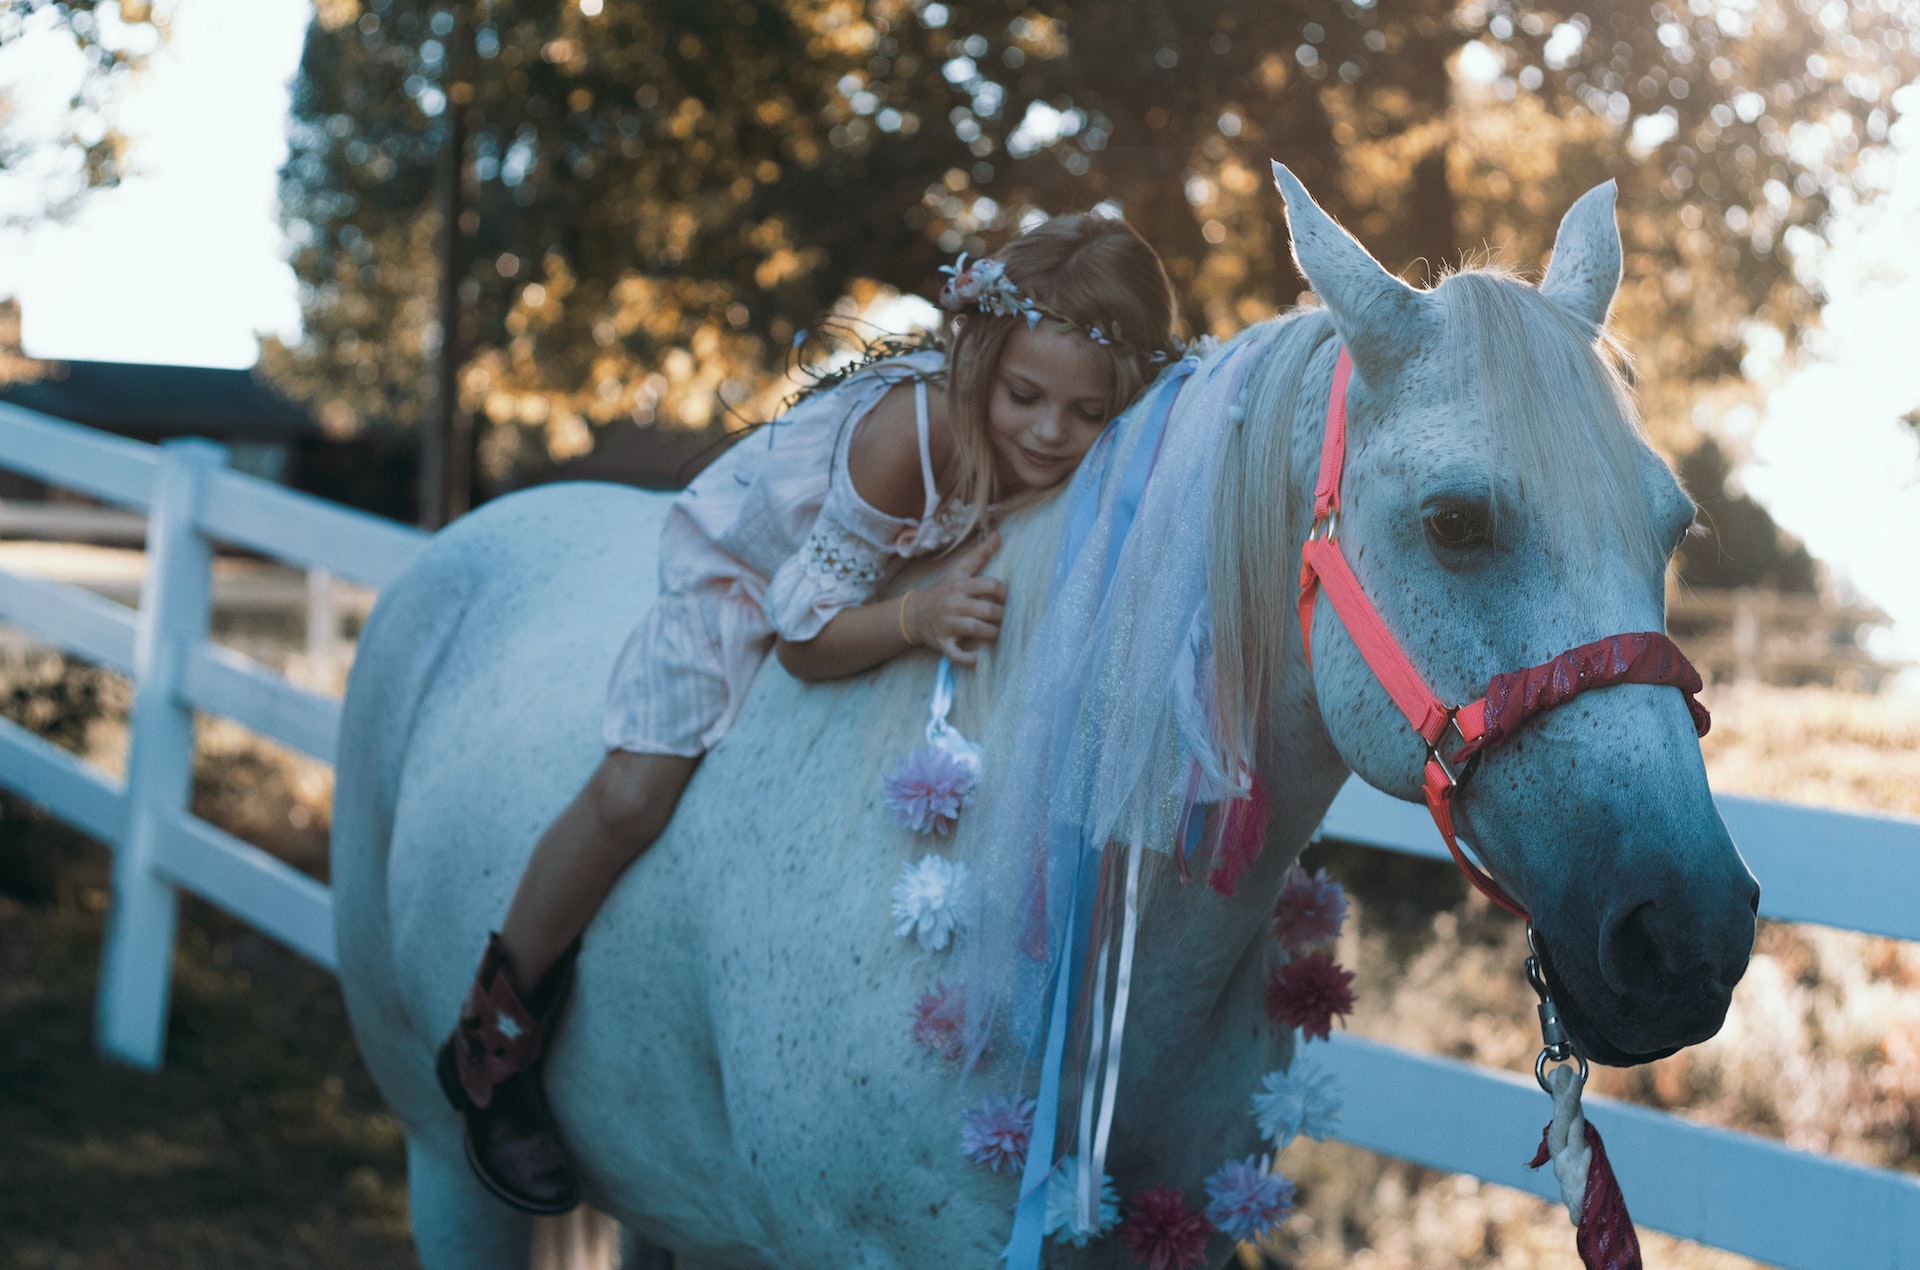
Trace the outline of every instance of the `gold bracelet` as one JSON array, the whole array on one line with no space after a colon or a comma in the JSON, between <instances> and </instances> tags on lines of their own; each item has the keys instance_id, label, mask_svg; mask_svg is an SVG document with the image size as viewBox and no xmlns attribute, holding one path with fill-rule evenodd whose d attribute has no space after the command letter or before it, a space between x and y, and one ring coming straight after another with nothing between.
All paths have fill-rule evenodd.
<instances>
[{"instance_id":1,"label":"gold bracelet","mask_svg":"<svg viewBox=\"0 0 1920 1270\"><path fill-rule=\"evenodd\" d=\"M900 630L904 641L909 647L914 646L916 642L907 630L906 621L907 605L914 591L910 590L901 597L899 616Z\"/></svg>"}]
</instances>

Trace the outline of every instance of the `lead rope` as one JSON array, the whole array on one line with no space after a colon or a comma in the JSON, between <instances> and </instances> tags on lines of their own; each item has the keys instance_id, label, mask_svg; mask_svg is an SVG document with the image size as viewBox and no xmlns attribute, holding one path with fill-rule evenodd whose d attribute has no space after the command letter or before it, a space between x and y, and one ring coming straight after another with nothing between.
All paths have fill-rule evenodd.
<instances>
[{"instance_id":1,"label":"lead rope","mask_svg":"<svg viewBox=\"0 0 1920 1270\"><path fill-rule=\"evenodd\" d=\"M1576 1229L1576 1247L1587 1270L1644 1270L1638 1239L1617 1180L1607 1158L1599 1132L1585 1119L1580 1099L1590 1070L1586 1058L1575 1053L1544 978L1533 928L1529 922L1526 930L1530 953L1525 963L1526 976L1539 999L1538 1009L1543 1045L1535 1064L1536 1081L1553 1100L1553 1114L1529 1168L1537 1169L1550 1163L1561 1192L1561 1198Z\"/></svg>"}]
</instances>

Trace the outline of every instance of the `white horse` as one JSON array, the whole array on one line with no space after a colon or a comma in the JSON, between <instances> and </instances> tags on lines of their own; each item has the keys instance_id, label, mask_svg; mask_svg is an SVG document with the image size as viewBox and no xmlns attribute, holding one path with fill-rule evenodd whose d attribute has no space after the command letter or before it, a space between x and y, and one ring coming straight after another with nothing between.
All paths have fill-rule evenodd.
<instances>
[{"instance_id":1,"label":"white horse","mask_svg":"<svg viewBox=\"0 0 1920 1270\"><path fill-rule=\"evenodd\" d=\"M1264 1018L1260 978L1270 908L1286 872L1350 771L1393 795L1418 801L1423 751L1326 603L1318 606L1309 667L1292 604L1338 343L1355 361L1342 540L1357 573L1418 669L1450 701L1474 697L1491 676L1613 632L1663 628L1663 567L1694 514L1690 500L1641 437L1597 342L1621 271L1611 185L1589 192L1566 216L1540 288L1495 272L1464 272L1423 293L1389 275L1294 184L1285 187L1297 262L1325 307L1275 318L1214 492L1214 618L1224 694L1256 718L1255 755L1275 813L1259 864L1230 899L1199 885L1165 887L1141 931L1127 1055L1109 1164L1122 1192L1171 1181L1193 1195L1214 1165L1257 1149L1248 1092L1292 1047ZM988 1065L963 1090L950 1068L908 1040L909 1009L941 968L891 931L885 895L901 863L924 849L881 809L878 774L921 730L933 664L913 655L854 680L807 686L766 664L734 729L703 762L667 832L615 889L586 936L570 1007L545 1071L553 1108L594 1203L644 1244L627 1264L832 1270L996 1264L1010 1229L1016 1182L968 1165L955 1147L960 1111L1005 1073ZM501 915L533 841L596 762L602 683L622 639L649 602L658 500L623 488L556 486L494 503L446 531L381 599L361 640L341 730L333 867L342 980L361 1052L407 1133L414 1234L427 1267L524 1266L531 1222L490 1198L467 1174L456 1117L435 1086L432 1049L452 1025L475 954ZM1619 685L1544 716L1486 762L1459 812L1465 835L1535 917L1563 1011L1586 1053L1603 1061L1638 1062L1714 1034L1750 952L1757 889L1715 813L1694 731L1679 693ZM994 701L1019 672L1040 612L1065 499L1009 522L997 561L1013 597L998 649L962 685L954 718L971 736L995 736ZM1049 1252L1056 1268L1131 1265L1118 1238ZM1485 539L1460 548L1435 539L1437 516L1481 526Z\"/></svg>"}]
</instances>

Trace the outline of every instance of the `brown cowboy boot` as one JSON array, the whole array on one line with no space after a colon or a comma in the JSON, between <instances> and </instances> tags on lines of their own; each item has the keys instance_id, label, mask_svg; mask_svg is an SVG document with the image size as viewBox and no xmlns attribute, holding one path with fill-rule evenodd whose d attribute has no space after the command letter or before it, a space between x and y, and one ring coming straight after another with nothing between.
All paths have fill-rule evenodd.
<instances>
[{"instance_id":1,"label":"brown cowboy boot","mask_svg":"<svg viewBox=\"0 0 1920 1270\"><path fill-rule=\"evenodd\" d=\"M466 1157L478 1178L496 1197L523 1211L546 1216L566 1212L579 1204L579 1188L544 1095L540 1074L549 1028L559 1012L571 980L578 942L566 951L532 994L523 996L514 982L498 934L492 935L457 1024L438 1052L435 1069L444 1094L464 1118Z\"/></svg>"}]
</instances>

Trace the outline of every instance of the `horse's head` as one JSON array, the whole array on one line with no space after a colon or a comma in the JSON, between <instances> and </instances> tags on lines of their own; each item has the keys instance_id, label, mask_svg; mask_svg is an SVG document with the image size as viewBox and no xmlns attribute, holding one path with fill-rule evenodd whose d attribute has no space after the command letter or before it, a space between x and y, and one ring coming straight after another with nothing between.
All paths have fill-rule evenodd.
<instances>
[{"instance_id":1,"label":"horse's head","mask_svg":"<svg viewBox=\"0 0 1920 1270\"><path fill-rule=\"evenodd\" d=\"M1496 271L1465 271L1421 292L1388 273L1279 169L1297 260L1353 360L1340 539L1345 557L1416 670L1453 706L1480 696L1494 674L1530 666L1610 634L1664 629L1664 566L1693 519L1694 505L1640 433L1620 374L1606 354L1604 324L1622 269L1611 182L1584 195L1561 222L1550 267L1538 288ZM1651 1060L1717 1032L1751 951L1758 888L1718 817L1684 696L1672 687L1623 684L1586 693L1533 719L1485 760L1455 800L1455 820L1494 874L1532 915L1555 997L1582 1051L1615 1065ZM1420 800L1425 747L1370 669L1331 604L1318 604L1312 621L1312 684L1320 716L1340 757L1367 782L1397 796ZM1320 449L1317 431L1293 444L1292 541L1306 537Z\"/></svg>"}]
</instances>

